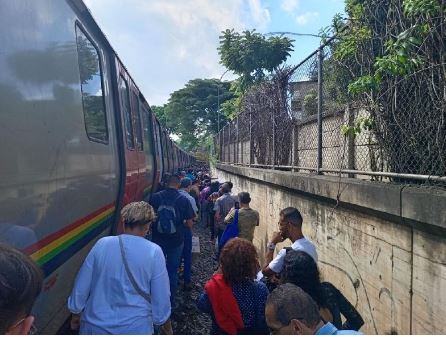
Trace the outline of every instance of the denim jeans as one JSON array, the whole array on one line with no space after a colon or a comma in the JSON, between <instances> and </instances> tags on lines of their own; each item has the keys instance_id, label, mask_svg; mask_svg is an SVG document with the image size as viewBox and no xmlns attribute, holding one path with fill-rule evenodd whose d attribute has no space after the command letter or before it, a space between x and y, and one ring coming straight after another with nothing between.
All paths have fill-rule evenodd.
<instances>
[{"instance_id":1,"label":"denim jeans","mask_svg":"<svg viewBox=\"0 0 446 337\"><path fill-rule=\"evenodd\" d=\"M184 234L184 246L183 250L184 268L184 283L187 284L191 282L191 278L192 256L192 233L191 229L187 228L186 227Z\"/></svg>"},{"instance_id":2,"label":"denim jeans","mask_svg":"<svg viewBox=\"0 0 446 337\"><path fill-rule=\"evenodd\" d=\"M166 258L166 265L169 278L170 285L171 299L171 305L173 309L175 301L175 296L178 283L178 270L180 265L182 253L183 253L183 249L184 243L180 245L175 247L171 247L167 245L161 244L160 245Z\"/></svg>"}]
</instances>

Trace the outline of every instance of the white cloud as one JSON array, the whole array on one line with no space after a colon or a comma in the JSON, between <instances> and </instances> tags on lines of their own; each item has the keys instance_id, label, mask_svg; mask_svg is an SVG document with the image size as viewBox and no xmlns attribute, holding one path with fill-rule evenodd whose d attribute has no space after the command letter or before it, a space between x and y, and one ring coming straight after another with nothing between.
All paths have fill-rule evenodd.
<instances>
[{"instance_id":1,"label":"white cloud","mask_svg":"<svg viewBox=\"0 0 446 337\"><path fill-rule=\"evenodd\" d=\"M85 0L93 15L135 80L137 84L150 104L160 104L165 103L170 93L183 87L187 81L196 78L219 78L225 70L219 63L219 57L217 49L219 42L218 38L222 30L233 28L237 31L248 29L266 30L271 20L270 13L260 0L127 0ZM232 77L229 72L223 79L229 79Z\"/></svg>"},{"instance_id":2,"label":"white cloud","mask_svg":"<svg viewBox=\"0 0 446 337\"><path fill-rule=\"evenodd\" d=\"M306 25L311 19L319 17L319 13L317 12L305 12L304 14L296 16L296 22L300 25Z\"/></svg>"},{"instance_id":3,"label":"white cloud","mask_svg":"<svg viewBox=\"0 0 446 337\"><path fill-rule=\"evenodd\" d=\"M293 14L295 11L299 6L299 1L297 0L282 0L280 5L281 9L290 14Z\"/></svg>"},{"instance_id":4,"label":"white cloud","mask_svg":"<svg viewBox=\"0 0 446 337\"><path fill-rule=\"evenodd\" d=\"M271 17L268 9L264 8L262 5L261 0L249 0L249 5L252 17L260 30L264 29L271 20Z\"/></svg>"}]
</instances>

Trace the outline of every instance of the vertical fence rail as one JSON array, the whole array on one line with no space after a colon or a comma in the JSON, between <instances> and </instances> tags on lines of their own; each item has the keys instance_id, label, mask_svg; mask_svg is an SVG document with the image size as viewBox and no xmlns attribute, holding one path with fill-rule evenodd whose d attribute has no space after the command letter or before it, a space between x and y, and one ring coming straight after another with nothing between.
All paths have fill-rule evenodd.
<instances>
[{"instance_id":1,"label":"vertical fence rail","mask_svg":"<svg viewBox=\"0 0 446 337\"><path fill-rule=\"evenodd\" d=\"M252 112L253 111L249 110L249 166L252 166L253 162L253 157L254 153L253 152L252 135Z\"/></svg>"},{"instance_id":2,"label":"vertical fence rail","mask_svg":"<svg viewBox=\"0 0 446 337\"><path fill-rule=\"evenodd\" d=\"M322 145L323 147L322 140L323 142L322 133L322 123L323 101L323 94L322 90L323 80L323 75L322 71L323 67L323 47L320 47L318 51L318 62L317 66L318 72L318 93L317 98L318 96L317 105L317 173L321 175L322 163Z\"/></svg>"}]
</instances>

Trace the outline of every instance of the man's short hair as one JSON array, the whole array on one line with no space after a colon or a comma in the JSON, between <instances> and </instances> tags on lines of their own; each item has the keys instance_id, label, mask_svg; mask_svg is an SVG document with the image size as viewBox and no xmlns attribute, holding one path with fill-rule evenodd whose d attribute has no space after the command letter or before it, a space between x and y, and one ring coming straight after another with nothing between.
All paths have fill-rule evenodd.
<instances>
[{"instance_id":1,"label":"man's short hair","mask_svg":"<svg viewBox=\"0 0 446 337\"><path fill-rule=\"evenodd\" d=\"M41 291L43 279L41 270L37 266L28 256L13 248L5 244L0 244L0 334L5 334L10 327L18 320L30 314L33 304Z\"/></svg>"},{"instance_id":2,"label":"man's short hair","mask_svg":"<svg viewBox=\"0 0 446 337\"><path fill-rule=\"evenodd\" d=\"M180 184L180 177L178 175L174 174L168 177L167 184L168 186L175 185L176 185Z\"/></svg>"},{"instance_id":3,"label":"man's short hair","mask_svg":"<svg viewBox=\"0 0 446 337\"><path fill-rule=\"evenodd\" d=\"M238 196L240 203L247 204L249 204L251 201L250 194L247 192L240 192L238 195Z\"/></svg>"},{"instance_id":4,"label":"man's short hair","mask_svg":"<svg viewBox=\"0 0 446 337\"><path fill-rule=\"evenodd\" d=\"M288 221L294 225L295 226L301 226L303 221L302 215L301 214L296 208L292 207L288 207L280 211L280 215L283 215L284 220Z\"/></svg>"},{"instance_id":5,"label":"man's short hair","mask_svg":"<svg viewBox=\"0 0 446 337\"><path fill-rule=\"evenodd\" d=\"M228 186L231 191L233 187L233 183L231 181L227 181L223 183L228 185L226 186Z\"/></svg>"},{"instance_id":6,"label":"man's short hair","mask_svg":"<svg viewBox=\"0 0 446 337\"><path fill-rule=\"evenodd\" d=\"M225 183L221 186L221 190L223 194L226 193L230 193L231 191L231 190L230 186L226 183Z\"/></svg>"},{"instance_id":7,"label":"man's short hair","mask_svg":"<svg viewBox=\"0 0 446 337\"><path fill-rule=\"evenodd\" d=\"M272 306L275 314L275 319L284 325L288 325L292 319L298 319L305 322L308 327L312 327L319 323L320 319L320 313L316 302L306 293L302 289L295 285L290 283L286 283L279 286L269 294L266 305L268 306Z\"/></svg>"},{"instance_id":8,"label":"man's short hair","mask_svg":"<svg viewBox=\"0 0 446 337\"><path fill-rule=\"evenodd\" d=\"M186 188L192 185L192 180L189 178L182 178L180 184L180 188Z\"/></svg>"}]
</instances>

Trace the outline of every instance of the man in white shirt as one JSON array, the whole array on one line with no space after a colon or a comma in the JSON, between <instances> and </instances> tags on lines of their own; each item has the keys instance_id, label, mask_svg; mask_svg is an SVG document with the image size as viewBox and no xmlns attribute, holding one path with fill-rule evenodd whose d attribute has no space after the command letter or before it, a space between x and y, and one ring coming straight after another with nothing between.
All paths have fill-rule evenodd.
<instances>
[{"instance_id":1,"label":"man in white shirt","mask_svg":"<svg viewBox=\"0 0 446 337\"><path fill-rule=\"evenodd\" d=\"M273 236L267 246L267 252L265 258L266 264L262 270L263 275L268 277L281 272L284 264L284 260L286 253L286 249L281 249L276 257L273 259L274 250L277 244L286 240L289 239L294 243L290 246L294 250L300 250L309 254L315 261L317 263L318 258L315 245L309 240L305 238L302 232L302 224L303 220L299 211L293 207L289 207L280 211L279 232L273 233Z\"/></svg>"}]
</instances>

